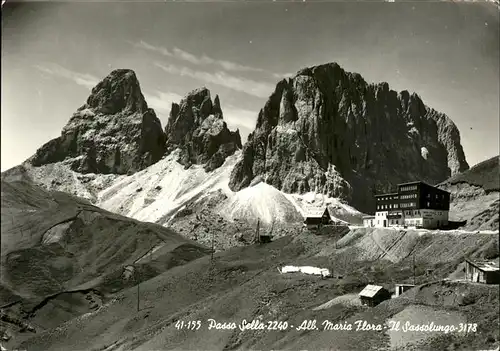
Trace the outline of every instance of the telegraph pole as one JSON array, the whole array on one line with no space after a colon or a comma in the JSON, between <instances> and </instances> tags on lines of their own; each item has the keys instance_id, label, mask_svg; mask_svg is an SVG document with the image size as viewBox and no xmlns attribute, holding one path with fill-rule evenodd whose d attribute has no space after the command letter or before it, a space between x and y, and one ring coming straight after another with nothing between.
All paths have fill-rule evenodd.
<instances>
[{"instance_id":1,"label":"telegraph pole","mask_svg":"<svg viewBox=\"0 0 500 351\"><path fill-rule=\"evenodd\" d=\"M214 231L212 231L211 250L211 261L213 264L214 256Z\"/></svg>"},{"instance_id":2,"label":"telegraph pole","mask_svg":"<svg viewBox=\"0 0 500 351\"><path fill-rule=\"evenodd\" d=\"M260 232L259 234L260 226L260 217L257 222L257 225L255 237L255 240L258 244L260 241Z\"/></svg>"},{"instance_id":3,"label":"telegraph pole","mask_svg":"<svg viewBox=\"0 0 500 351\"><path fill-rule=\"evenodd\" d=\"M413 285L415 285L415 252L413 255Z\"/></svg>"},{"instance_id":4,"label":"telegraph pole","mask_svg":"<svg viewBox=\"0 0 500 351\"><path fill-rule=\"evenodd\" d=\"M140 289L139 291L140 281L137 285L137 312L139 312L140 308Z\"/></svg>"}]
</instances>

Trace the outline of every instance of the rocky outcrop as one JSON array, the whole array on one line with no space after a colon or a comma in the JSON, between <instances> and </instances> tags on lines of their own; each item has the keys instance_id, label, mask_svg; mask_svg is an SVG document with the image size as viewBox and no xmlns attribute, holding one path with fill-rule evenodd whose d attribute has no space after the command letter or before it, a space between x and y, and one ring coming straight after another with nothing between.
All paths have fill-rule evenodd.
<instances>
[{"instance_id":1,"label":"rocky outcrop","mask_svg":"<svg viewBox=\"0 0 500 351\"><path fill-rule=\"evenodd\" d=\"M346 199L361 211L373 211L373 194L392 190L396 184L418 179L434 184L468 168L460 141L458 129L448 117L426 106L418 95L403 91L399 93L389 89L388 83L368 84L359 74L346 72L338 64L332 63L300 70L293 78L280 81L259 114L255 131L251 133L243 149L243 158L235 167L231 175L230 188L235 191L247 187L255 178L259 178L281 190L291 193L302 193L312 191Z\"/></svg>"},{"instance_id":2,"label":"rocky outcrop","mask_svg":"<svg viewBox=\"0 0 500 351\"><path fill-rule=\"evenodd\" d=\"M231 132L224 121L218 95L212 103L209 89L204 88L192 91L183 98L179 104L173 103L167 125L165 129L167 149L170 151L177 148L182 149L178 161L186 167L196 164L203 164L206 171L211 171L221 166L227 157L233 154L237 150L242 148L241 138L238 130Z\"/></svg>"},{"instance_id":3,"label":"rocky outcrop","mask_svg":"<svg viewBox=\"0 0 500 351\"><path fill-rule=\"evenodd\" d=\"M34 167L67 160L73 170L82 173L120 174L133 173L147 167L161 159L165 151L165 137L160 122L153 109L148 108L135 73L131 70L125 69L118 69L113 71L93 88L87 102L74 113L67 125L63 128L61 136L54 139L43 145L29 161Z\"/></svg>"},{"instance_id":4,"label":"rocky outcrop","mask_svg":"<svg viewBox=\"0 0 500 351\"><path fill-rule=\"evenodd\" d=\"M476 165L464 172L455 175L440 184L439 187L451 193L451 199L449 216L451 221L467 221L465 229L470 230L497 230L499 227L499 222L498 211L500 195L500 156L495 156Z\"/></svg>"}]
</instances>

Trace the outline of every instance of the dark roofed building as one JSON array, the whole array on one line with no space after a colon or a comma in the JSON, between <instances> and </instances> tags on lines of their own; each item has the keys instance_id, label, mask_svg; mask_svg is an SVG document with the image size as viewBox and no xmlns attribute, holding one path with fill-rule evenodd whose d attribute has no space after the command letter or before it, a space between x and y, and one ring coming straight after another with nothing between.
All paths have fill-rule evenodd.
<instances>
[{"instance_id":1,"label":"dark roofed building","mask_svg":"<svg viewBox=\"0 0 500 351\"><path fill-rule=\"evenodd\" d=\"M389 291L381 286L373 285L367 285L359 294L360 300L362 304L372 307L377 305L383 301L390 299L391 295Z\"/></svg>"},{"instance_id":2,"label":"dark roofed building","mask_svg":"<svg viewBox=\"0 0 500 351\"><path fill-rule=\"evenodd\" d=\"M333 222L329 213L328 208L325 208L324 211L315 213L316 214L308 214L303 223L309 228L312 227L319 227L323 225L328 225L333 224Z\"/></svg>"},{"instance_id":3,"label":"dark roofed building","mask_svg":"<svg viewBox=\"0 0 500 351\"><path fill-rule=\"evenodd\" d=\"M432 229L442 227L448 225L448 214L450 206L450 193L421 181L416 181L407 183L398 184L398 191L396 192L375 195L376 205L375 219L373 219L375 227L403 226L420 227Z\"/></svg>"}]
</instances>

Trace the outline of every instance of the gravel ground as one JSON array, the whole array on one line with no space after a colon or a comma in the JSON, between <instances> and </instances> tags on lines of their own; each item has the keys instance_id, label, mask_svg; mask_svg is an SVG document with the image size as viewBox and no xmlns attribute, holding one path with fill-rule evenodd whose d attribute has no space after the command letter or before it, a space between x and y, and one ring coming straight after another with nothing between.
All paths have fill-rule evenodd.
<instances>
[{"instance_id":1,"label":"gravel ground","mask_svg":"<svg viewBox=\"0 0 500 351\"><path fill-rule=\"evenodd\" d=\"M407 322L414 326L421 325L427 325L432 322L436 325L443 326L452 325L457 326L461 323L466 323L466 318L457 312L445 311L437 310L433 308L425 306L419 306L414 305L406 307L403 311L398 313L388 320L397 322L398 321L403 325ZM401 347L418 342L426 339L431 338L437 334L442 334L443 331L428 332L418 331L404 331L403 326L397 331L395 330L388 330L387 332L390 338L391 347Z\"/></svg>"},{"instance_id":2,"label":"gravel ground","mask_svg":"<svg viewBox=\"0 0 500 351\"><path fill-rule=\"evenodd\" d=\"M327 309L335 305L340 304L346 306L361 306L361 302L360 302L358 294L354 293L352 294L347 294L336 297L333 299L317 307L313 308L314 311Z\"/></svg>"}]
</instances>

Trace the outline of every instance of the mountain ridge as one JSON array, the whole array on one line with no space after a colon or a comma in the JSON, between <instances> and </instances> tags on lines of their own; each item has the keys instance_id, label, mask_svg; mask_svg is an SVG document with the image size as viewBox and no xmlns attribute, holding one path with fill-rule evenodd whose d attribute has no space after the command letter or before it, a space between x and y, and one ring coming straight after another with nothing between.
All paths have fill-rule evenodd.
<instances>
[{"instance_id":1,"label":"mountain ridge","mask_svg":"<svg viewBox=\"0 0 500 351\"><path fill-rule=\"evenodd\" d=\"M249 136L243 148L243 160L234 167L229 186L234 192L245 188L257 177L287 193L302 193L310 191L344 198L364 212L373 206L372 194L387 191L392 184L419 179L435 184L446 179L450 176L468 168L460 141L460 134L453 122L445 115L426 107L418 95L403 91L399 93L389 89L388 83L368 84L358 73L345 72L336 62L302 69L292 78L284 79L277 83L275 90L259 113L255 130Z\"/></svg>"},{"instance_id":2,"label":"mountain ridge","mask_svg":"<svg viewBox=\"0 0 500 351\"><path fill-rule=\"evenodd\" d=\"M187 182L194 182L196 191L192 192L177 184L180 194L168 193L168 205L156 197L163 192L152 188L145 198L140 191L140 184L124 199L120 189L108 196L109 207L121 214L134 217L162 203L165 208L152 217L140 215L139 219L156 221L161 217L164 224L184 205L194 200L184 195L192 193L195 198L200 198L198 181L214 182L225 195L227 200L239 191L250 187L264 198L257 201L262 206L271 206L272 211L247 207L238 203L246 196L242 196L227 213L232 213L234 208L241 208L242 212L268 217L270 213L279 213L276 201L289 209L296 207L295 200L310 193L337 199L366 213L373 212L373 194L389 190L397 183L418 179L434 184L467 167L458 130L449 118L426 106L416 93L390 91L388 83L368 84L359 73L345 72L336 62L300 69L294 77L282 79L258 115L255 128L243 146L238 130L230 131L225 123L219 95L212 100L210 92L205 86L188 92L179 103L173 103L169 118L163 131L156 116L150 129L141 127L140 115L149 111L135 74L130 70L115 70L94 88L85 105L81 107L63 130L63 135L73 135L63 145L84 144L97 136L104 149L80 148L63 160L41 166L43 159L3 174L30 178L50 189L64 189L108 207L99 198L110 185L116 190L124 183L131 189L133 182L153 178L149 171L160 172L161 187L167 186L168 172L173 172ZM114 121L124 113L136 120L131 124L121 124L126 139L146 130L160 141L154 157L134 168L117 170L82 169L81 165L97 156L116 166L116 151L109 147L110 135L90 133L86 125L96 120L102 124L110 123L111 127L103 126L105 131L116 129ZM264 196L258 182L264 182L287 196ZM187 169L194 167L192 172L183 172L168 162L175 162ZM50 155L50 142L36 153ZM122 142L114 145L125 151L129 147ZM140 147L133 150L135 157L142 152ZM215 198L218 190L207 186ZM125 178L143 171L139 177ZM299 218L296 212L289 218ZM198 165L206 172L203 176ZM172 161L160 163L167 158Z\"/></svg>"}]
</instances>

